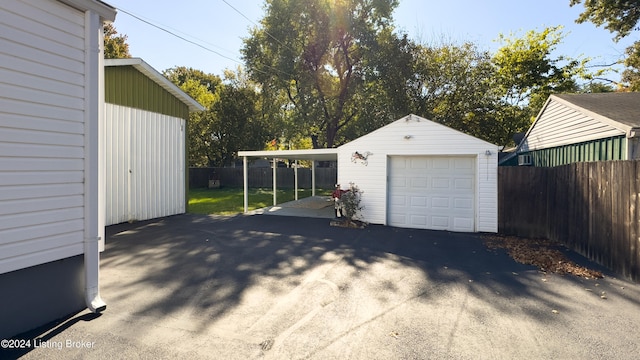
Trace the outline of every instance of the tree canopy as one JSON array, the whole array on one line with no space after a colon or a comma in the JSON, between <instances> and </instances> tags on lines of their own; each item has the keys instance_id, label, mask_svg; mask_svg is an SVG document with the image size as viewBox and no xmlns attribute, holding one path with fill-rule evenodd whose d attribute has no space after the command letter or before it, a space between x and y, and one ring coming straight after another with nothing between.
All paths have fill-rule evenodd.
<instances>
[{"instance_id":1,"label":"tree canopy","mask_svg":"<svg viewBox=\"0 0 640 360\"><path fill-rule=\"evenodd\" d=\"M631 34L632 31L639 30L638 23L640 20L640 1L634 0L571 0L570 5L573 6L579 4L584 3L584 10L576 21L582 23L587 21L591 22L597 26L603 26L615 35L613 40L617 41ZM629 91L640 91L640 41L637 41L626 49L625 53L626 57L622 63L627 67L623 72L621 80L628 85Z\"/></svg>"},{"instance_id":2,"label":"tree canopy","mask_svg":"<svg viewBox=\"0 0 640 360\"><path fill-rule=\"evenodd\" d=\"M129 58L132 56L129 52L129 46L126 41L128 36L124 35L119 35L112 23L109 23L104 26L104 56L106 59Z\"/></svg>"},{"instance_id":3,"label":"tree canopy","mask_svg":"<svg viewBox=\"0 0 640 360\"><path fill-rule=\"evenodd\" d=\"M263 148L269 135L260 110L260 95L255 85L248 80L240 70L237 74L230 71L226 72L224 80L216 75L205 73L199 70L183 67L175 67L164 71L164 76L176 84L184 91L204 106L206 110L201 112L191 113L187 133L189 146L188 157L189 166L227 166L233 164L237 156L238 149L258 150Z\"/></svg>"},{"instance_id":4,"label":"tree canopy","mask_svg":"<svg viewBox=\"0 0 640 360\"><path fill-rule=\"evenodd\" d=\"M253 29L242 50L249 74L265 91L265 95L283 99L282 94L286 96L287 103L282 105L290 122L298 124L297 128L307 132L312 137L314 147L335 147L339 130L360 118L359 95L366 93L366 89L374 87L370 75L380 72L384 67L378 66L381 59L374 54L380 36L391 36L392 13L397 4L398 0L351 0L339 1L317 0L267 0L264 17L259 26Z\"/></svg>"}]
</instances>

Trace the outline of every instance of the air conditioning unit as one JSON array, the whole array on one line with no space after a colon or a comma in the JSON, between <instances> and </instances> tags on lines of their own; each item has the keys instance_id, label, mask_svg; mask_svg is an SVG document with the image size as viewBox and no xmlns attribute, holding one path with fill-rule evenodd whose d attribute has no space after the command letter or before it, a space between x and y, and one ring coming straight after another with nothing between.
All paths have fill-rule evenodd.
<instances>
[{"instance_id":1,"label":"air conditioning unit","mask_svg":"<svg viewBox=\"0 0 640 360\"><path fill-rule=\"evenodd\" d=\"M533 165L532 158L533 157L529 154L525 154L523 155L518 155L518 165L521 166L529 166Z\"/></svg>"}]
</instances>

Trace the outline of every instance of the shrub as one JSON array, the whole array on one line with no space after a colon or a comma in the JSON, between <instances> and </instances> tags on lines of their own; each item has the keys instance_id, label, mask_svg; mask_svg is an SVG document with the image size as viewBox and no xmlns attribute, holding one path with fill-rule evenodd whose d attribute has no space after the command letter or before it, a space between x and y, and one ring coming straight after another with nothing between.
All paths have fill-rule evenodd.
<instances>
[{"instance_id":1,"label":"shrub","mask_svg":"<svg viewBox=\"0 0 640 360\"><path fill-rule=\"evenodd\" d=\"M350 220L356 220L361 216L360 211L364 208L361 204L361 197L363 192L354 183L350 183L349 189L344 192L341 197L342 205L344 216Z\"/></svg>"}]
</instances>

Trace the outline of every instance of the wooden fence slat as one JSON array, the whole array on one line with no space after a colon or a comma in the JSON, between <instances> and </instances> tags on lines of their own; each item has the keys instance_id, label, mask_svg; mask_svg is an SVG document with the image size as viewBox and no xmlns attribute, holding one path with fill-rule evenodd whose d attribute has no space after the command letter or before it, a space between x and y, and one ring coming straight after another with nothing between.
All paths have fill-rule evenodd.
<instances>
[{"instance_id":1,"label":"wooden fence slat","mask_svg":"<svg viewBox=\"0 0 640 360\"><path fill-rule=\"evenodd\" d=\"M499 231L505 234L529 237L545 237L563 243L572 249L624 276L635 281L640 281L640 160L626 161L586 162L550 168L516 167L502 167L498 169L499 198Z\"/></svg>"}]
</instances>

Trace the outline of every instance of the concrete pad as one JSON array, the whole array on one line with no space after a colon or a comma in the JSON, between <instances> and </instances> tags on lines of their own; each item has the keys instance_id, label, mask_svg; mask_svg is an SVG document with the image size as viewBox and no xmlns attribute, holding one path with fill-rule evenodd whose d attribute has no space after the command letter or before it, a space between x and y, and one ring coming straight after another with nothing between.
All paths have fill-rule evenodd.
<instances>
[{"instance_id":1,"label":"concrete pad","mask_svg":"<svg viewBox=\"0 0 640 360\"><path fill-rule=\"evenodd\" d=\"M640 286L608 276L598 281L569 276L545 275L534 268L516 263L501 250L487 250L480 235L372 226L362 229L331 228L327 219L299 218L261 215L217 216L184 215L144 222L108 227L106 246L101 262L101 293L109 307L100 317L84 312L23 336L62 345L60 349L41 347L20 353L26 359L121 359L515 359L635 359L640 351L637 333L640 322ZM66 347L67 342L92 344L91 348Z\"/></svg>"}]
</instances>

